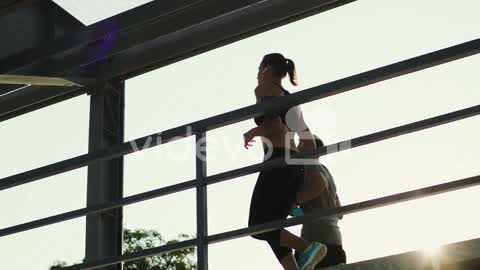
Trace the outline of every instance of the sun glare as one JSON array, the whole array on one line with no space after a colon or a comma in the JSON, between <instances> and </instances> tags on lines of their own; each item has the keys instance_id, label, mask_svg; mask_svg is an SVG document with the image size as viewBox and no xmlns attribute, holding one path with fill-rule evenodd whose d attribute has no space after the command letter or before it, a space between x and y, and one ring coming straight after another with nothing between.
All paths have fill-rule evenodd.
<instances>
[{"instance_id":1,"label":"sun glare","mask_svg":"<svg viewBox=\"0 0 480 270\"><path fill-rule=\"evenodd\" d=\"M433 258L431 259L439 258L441 256L442 250L441 246L432 246L430 247L429 247L422 249L422 252L428 257Z\"/></svg>"}]
</instances>

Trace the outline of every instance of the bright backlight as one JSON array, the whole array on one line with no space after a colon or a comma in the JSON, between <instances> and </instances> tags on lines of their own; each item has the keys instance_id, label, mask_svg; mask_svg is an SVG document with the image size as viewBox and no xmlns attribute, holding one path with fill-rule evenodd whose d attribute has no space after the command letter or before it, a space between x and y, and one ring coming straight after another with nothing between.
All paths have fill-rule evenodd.
<instances>
[{"instance_id":1,"label":"bright backlight","mask_svg":"<svg viewBox=\"0 0 480 270\"><path fill-rule=\"evenodd\" d=\"M87 26L103 20L126 11L137 7L152 1L153 0L103 0L99 1L89 0L84 0L80 1L76 0L53 0L54 2L80 21Z\"/></svg>"}]
</instances>

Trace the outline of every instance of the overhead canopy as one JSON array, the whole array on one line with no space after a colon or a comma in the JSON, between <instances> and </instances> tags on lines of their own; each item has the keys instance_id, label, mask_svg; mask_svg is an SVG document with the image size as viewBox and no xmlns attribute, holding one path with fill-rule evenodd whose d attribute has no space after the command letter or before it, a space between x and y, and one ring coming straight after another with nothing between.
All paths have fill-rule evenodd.
<instances>
[{"instance_id":1,"label":"overhead canopy","mask_svg":"<svg viewBox=\"0 0 480 270\"><path fill-rule=\"evenodd\" d=\"M40 29L35 33L40 39L39 45L8 56L0 57L0 74L57 77L75 77L96 80L124 80L204 52L277 27L354 1L356 0L313 0L291 1L278 0L274 1L250 0L227 1L223 0L194 0L128 1L124 2L147 3L89 26L76 25L77 20L72 17L73 22L68 19L68 14L61 8L49 1L22 0L17 3L30 3L32 11L24 16L9 22L2 26L7 27L13 23L25 26L31 17L32 27ZM15 87L0 85L0 121L4 120L86 93L87 89L71 87L56 87L46 92L42 86L29 86L17 91ZM23 44L7 39L3 45L15 48ZM25 9L15 8L12 12L26 12ZM102 5L120 0L102 1ZM93 10L98 8L88 4L87 8ZM54 37L53 41L43 39L49 36ZM45 35L37 32L41 30L47 31ZM71 0L71 3L88 2ZM3 22L0 15L0 29Z\"/></svg>"},{"instance_id":2,"label":"overhead canopy","mask_svg":"<svg viewBox=\"0 0 480 270\"><path fill-rule=\"evenodd\" d=\"M152 1L153 0L112 0L90 1L82 0L84 1L72 0L53 0L54 2L77 19L87 26L98 22L131 9L132 9Z\"/></svg>"}]
</instances>

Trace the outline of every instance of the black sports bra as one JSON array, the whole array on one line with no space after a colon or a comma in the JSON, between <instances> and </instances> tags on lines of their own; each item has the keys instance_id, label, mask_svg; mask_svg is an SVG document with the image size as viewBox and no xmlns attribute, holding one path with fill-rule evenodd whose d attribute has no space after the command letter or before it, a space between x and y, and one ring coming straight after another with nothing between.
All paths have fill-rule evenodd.
<instances>
[{"instance_id":1,"label":"black sports bra","mask_svg":"<svg viewBox=\"0 0 480 270\"><path fill-rule=\"evenodd\" d=\"M283 124L286 124L286 115L289 109L287 109L282 111L271 114L259 116L254 118L254 121L258 127L260 125L263 123L265 116L271 118L272 118L280 116ZM271 99L278 96L265 96L259 101L262 102L263 102L269 99ZM282 89L284 96L292 94L290 92L282 88Z\"/></svg>"}]
</instances>

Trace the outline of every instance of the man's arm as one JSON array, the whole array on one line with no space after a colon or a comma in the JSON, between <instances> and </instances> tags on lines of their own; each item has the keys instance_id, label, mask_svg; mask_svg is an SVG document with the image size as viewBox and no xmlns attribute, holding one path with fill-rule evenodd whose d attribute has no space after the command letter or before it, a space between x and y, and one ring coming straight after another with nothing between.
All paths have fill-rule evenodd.
<instances>
[{"instance_id":1,"label":"man's arm","mask_svg":"<svg viewBox=\"0 0 480 270\"><path fill-rule=\"evenodd\" d=\"M314 137L304 119L300 106L296 106L291 108L288 112L286 116L286 122L289 129L295 131L299 137L299 149L300 151L312 149L316 148Z\"/></svg>"},{"instance_id":2,"label":"man's arm","mask_svg":"<svg viewBox=\"0 0 480 270\"><path fill-rule=\"evenodd\" d=\"M341 207L342 206L340 201L338 195L336 195L336 205L337 207ZM338 216L339 219L343 219L343 214L342 214Z\"/></svg>"}]
</instances>

